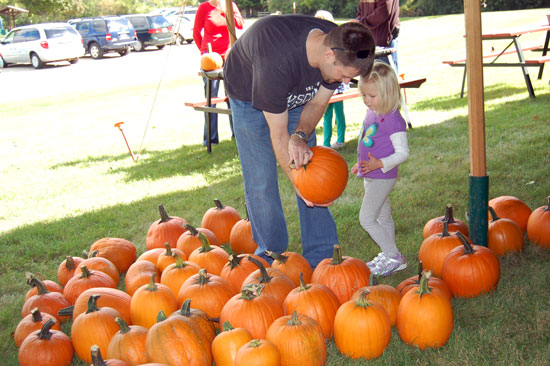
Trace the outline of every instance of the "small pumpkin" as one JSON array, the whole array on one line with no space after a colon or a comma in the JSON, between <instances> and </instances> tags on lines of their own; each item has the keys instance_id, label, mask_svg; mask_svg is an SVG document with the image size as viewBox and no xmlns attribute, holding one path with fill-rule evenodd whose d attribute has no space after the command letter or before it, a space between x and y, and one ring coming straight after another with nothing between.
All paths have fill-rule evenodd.
<instances>
[{"instance_id":1,"label":"small pumpkin","mask_svg":"<svg viewBox=\"0 0 550 366\"><path fill-rule=\"evenodd\" d=\"M26 279L27 284L31 287L25 295L25 300L26 300L35 295L38 294L38 290L36 286L36 282L32 281L35 275L27 271L25 275L27 280ZM63 293L63 287L56 282L51 280L42 280L43 285L51 292L56 292Z\"/></svg>"},{"instance_id":2,"label":"small pumpkin","mask_svg":"<svg viewBox=\"0 0 550 366\"><path fill-rule=\"evenodd\" d=\"M166 315L166 313L170 314L177 310L178 306L176 296L167 286L155 282L155 274L150 279L149 283L140 287L132 296L130 305L130 309L132 324L139 325L149 329L156 323L158 312L162 310Z\"/></svg>"},{"instance_id":3,"label":"small pumpkin","mask_svg":"<svg viewBox=\"0 0 550 366\"><path fill-rule=\"evenodd\" d=\"M396 288L402 295L419 285L423 272L423 263L419 261L418 268L418 274L414 276L409 277L399 283ZM430 288L437 288L449 298L450 301L453 297L453 294L447 285L442 279L435 276L431 274L428 280Z\"/></svg>"},{"instance_id":4,"label":"small pumpkin","mask_svg":"<svg viewBox=\"0 0 550 366\"><path fill-rule=\"evenodd\" d=\"M375 302L381 305L385 309L389 316L391 325L395 325L397 316L397 312L402 296L401 292L394 287L386 284L379 284L377 281L376 276L371 275L370 285L358 290L351 298L353 300L357 300L361 294L368 290L366 294L367 300Z\"/></svg>"},{"instance_id":5,"label":"small pumpkin","mask_svg":"<svg viewBox=\"0 0 550 366\"><path fill-rule=\"evenodd\" d=\"M527 229L527 225L529 217L532 212L530 208L525 202L518 198L513 196L500 196L492 199L488 201L488 206L492 207L496 213L500 218L505 218L510 219L517 223L524 234Z\"/></svg>"},{"instance_id":6,"label":"small pumpkin","mask_svg":"<svg viewBox=\"0 0 550 366\"><path fill-rule=\"evenodd\" d=\"M271 267L282 271L294 282L296 286L300 286L300 275L302 275L303 279L306 283L310 282L313 271L308 261L300 253L288 251L280 254L270 251L265 251L265 254L273 259Z\"/></svg>"},{"instance_id":7,"label":"small pumpkin","mask_svg":"<svg viewBox=\"0 0 550 366\"><path fill-rule=\"evenodd\" d=\"M98 256L109 259L118 269L120 273L125 273L133 262L136 260L136 246L131 242L122 238L116 238L106 237L101 239L100 239L93 243L90 248L90 252L98 251Z\"/></svg>"},{"instance_id":8,"label":"small pumpkin","mask_svg":"<svg viewBox=\"0 0 550 366\"><path fill-rule=\"evenodd\" d=\"M25 316L18 324L13 334L13 338L17 347L20 347L23 342L28 335L33 332L40 330L45 323L50 319L56 320L54 316L47 313L41 313L38 308L34 308L29 315ZM56 321L50 329L61 330L58 322Z\"/></svg>"},{"instance_id":9,"label":"small pumpkin","mask_svg":"<svg viewBox=\"0 0 550 366\"><path fill-rule=\"evenodd\" d=\"M39 331L30 333L22 343L18 353L18 358L20 366L70 366L72 362L74 353L73 346L71 340L67 335L60 331L52 328L56 321L55 319L48 319L43 325ZM36 363L39 357L40 363Z\"/></svg>"},{"instance_id":10,"label":"small pumpkin","mask_svg":"<svg viewBox=\"0 0 550 366\"><path fill-rule=\"evenodd\" d=\"M176 257L180 257L182 259L186 261L187 257L184 252L176 248L171 248L170 244L165 242L165 252L159 255L157 259L157 264L156 262L157 267L161 273L171 264L176 263Z\"/></svg>"},{"instance_id":11,"label":"small pumpkin","mask_svg":"<svg viewBox=\"0 0 550 366\"><path fill-rule=\"evenodd\" d=\"M389 344L391 336L391 324L389 316L385 309L379 304L371 301L367 299L368 290L363 290L359 295L357 299L348 301L341 305L336 314L334 324L334 341L338 349L342 354L355 359L359 358L374 359L382 355Z\"/></svg>"},{"instance_id":12,"label":"small pumpkin","mask_svg":"<svg viewBox=\"0 0 550 366\"><path fill-rule=\"evenodd\" d=\"M441 232L432 234L424 239L420 247L418 257L419 261L422 263L423 269L430 270L435 275L433 276L441 277L441 267L446 256L450 251L458 246L461 246L461 242L455 232L449 233L449 223L445 220L443 223L443 228Z\"/></svg>"},{"instance_id":13,"label":"small pumpkin","mask_svg":"<svg viewBox=\"0 0 550 366\"><path fill-rule=\"evenodd\" d=\"M281 356L278 349L271 341L264 339L254 339L243 345L238 351L235 358L234 366L281 366Z\"/></svg>"},{"instance_id":14,"label":"small pumpkin","mask_svg":"<svg viewBox=\"0 0 550 366\"><path fill-rule=\"evenodd\" d=\"M231 247L233 252L237 254L251 254L255 253L256 249L258 248L258 244L254 240L252 232L251 222L249 221L248 210L246 210L246 217L237 221L231 230L230 234L229 243Z\"/></svg>"},{"instance_id":15,"label":"small pumpkin","mask_svg":"<svg viewBox=\"0 0 550 366\"><path fill-rule=\"evenodd\" d=\"M110 341L106 355L109 359L119 359L127 363L132 366L140 365L146 363L147 361L145 346L148 329L138 325L128 325L124 319L117 317L115 320L120 328L118 332L114 334Z\"/></svg>"},{"instance_id":16,"label":"small pumpkin","mask_svg":"<svg viewBox=\"0 0 550 366\"><path fill-rule=\"evenodd\" d=\"M219 246L211 245L210 244L207 238L202 232L198 234L202 244L201 247L194 250L189 257L188 260L197 264L201 268L205 269L212 274L219 275L223 267L229 258L229 254Z\"/></svg>"},{"instance_id":17,"label":"small pumpkin","mask_svg":"<svg viewBox=\"0 0 550 366\"><path fill-rule=\"evenodd\" d=\"M70 317L66 315L59 315L59 311L64 308L71 306L71 304L67 298L61 293L57 292L50 292L39 278L34 277L30 280L38 290L37 294L32 296L24 302L21 312L21 317L23 318L30 314L34 308L38 308L41 312L50 314L54 316L59 323L66 320Z\"/></svg>"},{"instance_id":18,"label":"small pumpkin","mask_svg":"<svg viewBox=\"0 0 550 366\"><path fill-rule=\"evenodd\" d=\"M295 311L290 315L282 316L273 322L268 329L266 339L271 341L276 346L280 353L282 365L301 365L324 366L327 358L327 353L324 335L318 322L304 314L300 314Z\"/></svg>"},{"instance_id":19,"label":"small pumpkin","mask_svg":"<svg viewBox=\"0 0 550 366\"><path fill-rule=\"evenodd\" d=\"M161 218L150 225L146 238L146 249L149 250L155 248L164 248L164 243L168 242L172 248L176 248L176 244L179 237L187 230L184 225L188 223L185 219L175 216L169 216L166 211L163 205L159 205L159 211Z\"/></svg>"},{"instance_id":20,"label":"small pumpkin","mask_svg":"<svg viewBox=\"0 0 550 366\"><path fill-rule=\"evenodd\" d=\"M182 260L180 256L176 256L176 262L166 267L162 273L161 279L161 283L167 286L171 289L174 294L178 294L181 287L186 280L193 275L197 274L200 268L198 265L192 262Z\"/></svg>"},{"instance_id":21,"label":"small pumpkin","mask_svg":"<svg viewBox=\"0 0 550 366\"><path fill-rule=\"evenodd\" d=\"M216 366L234 366L236 355L239 349L245 344L252 340L253 338L249 331L243 328L234 328L229 322L225 322L222 326L222 330L214 339L211 346L214 362Z\"/></svg>"},{"instance_id":22,"label":"small pumpkin","mask_svg":"<svg viewBox=\"0 0 550 366\"><path fill-rule=\"evenodd\" d=\"M211 230L215 235L220 245L224 245L230 241L230 235L233 227L241 218L237 210L230 206L224 206L219 199L214 199L215 207L209 208L203 215L201 223L201 227Z\"/></svg>"},{"instance_id":23,"label":"small pumpkin","mask_svg":"<svg viewBox=\"0 0 550 366\"><path fill-rule=\"evenodd\" d=\"M534 210L531 214L528 221L527 226L527 233L530 241L544 248L550 248L550 196L546 199L548 199L548 205L539 207Z\"/></svg>"},{"instance_id":24,"label":"small pumpkin","mask_svg":"<svg viewBox=\"0 0 550 366\"><path fill-rule=\"evenodd\" d=\"M74 304L79 295L87 289L97 287L106 287L115 288L116 286L114 280L108 275L103 272L95 270L89 270L86 266L80 267L81 273L68 281L64 288L63 294L71 304Z\"/></svg>"},{"instance_id":25,"label":"small pumpkin","mask_svg":"<svg viewBox=\"0 0 550 366\"><path fill-rule=\"evenodd\" d=\"M452 204L447 204L444 216L440 216L429 220L425 225L423 229L423 238L425 239L429 237L434 234L441 233L443 230L443 224L447 223L449 232L453 232L458 231L462 232L465 236L469 236L469 230L467 225L461 220L455 218L453 214Z\"/></svg>"},{"instance_id":26,"label":"small pumpkin","mask_svg":"<svg viewBox=\"0 0 550 366\"><path fill-rule=\"evenodd\" d=\"M243 281L253 272L258 269L257 265L248 258L254 258L262 263L266 268L270 267L269 263L259 256L252 254L241 254L237 255L233 254L229 256L228 260L222 269L220 276L228 281L237 293L241 290Z\"/></svg>"},{"instance_id":27,"label":"small pumpkin","mask_svg":"<svg viewBox=\"0 0 550 366\"><path fill-rule=\"evenodd\" d=\"M72 313L73 321L79 316L87 311L89 299L92 295L100 295L96 303L98 307L109 307L115 309L120 313L120 317L128 323L131 323L130 307L131 297L129 294L117 289L105 287L95 287L86 290L80 294L75 302Z\"/></svg>"},{"instance_id":28,"label":"small pumpkin","mask_svg":"<svg viewBox=\"0 0 550 366\"><path fill-rule=\"evenodd\" d=\"M242 285L244 287L251 284L259 284L263 285L262 292L273 296L282 305L288 293L296 287L293 281L283 272L273 268L267 268L259 261L252 257L248 258L259 268L246 277Z\"/></svg>"},{"instance_id":29,"label":"small pumpkin","mask_svg":"<svg viewBox=\"0 0 550 366\"><path fill-rule=\"evenodd\" d=\"M150 262L156 265L158 259L161 254L165 253L165 248L154 248L145 251L138 257L136 261L141 261L145 260Z\"/></svg>"},{"instance_id":30,"label":"small pumpkin","mask_svg":"<svg viewBox=\"0 0 550 366\"><path fill-rule=\"evenodd\" d=\"M89 254L89 257L80 263L75 270L73 276L80 276L82 272L81 267L86 266L90 270L100 271L106 274L113 279L116 288L118 286L120 279L119 271L117 267L111 261L106 258L102 257L98 257L98 251L94 251Z\"/></svg>"},{"instance_id":31,"label":"small pumpkin","mask_svg":"<svg viewBox=\"0 0 550 366\"><path fill-rule=\"evenodd\" d=\"M489 223L488 230L488 248L492 250L496 255L502 257L507 253L512 251L518 253L522 251L524 246L524 234L518 225L512 220L504 218L499 218L493 208L489 206L489 209L492 219Z\"/></svg>"},{"instance_id":32,"label":"small pumpkin","mask_svg":"<svg viewBox=\"0 0 550 366\"><path fill-rule=\"evenodd\" d=\"M405 343L416 346L423 350L428 347L437 348L446 344L453 330L454 320L452 305L448 297L436 288L431 288L428 284L431 275L430 271L425 271L421 279L419 286L408 292L403 296L398 310L397 319L397 329L400 337Z\"/></svg>"},{"instance_id":33,"label":"small pumpkin","mask_svg":"<svg viewBox=\"0 0 550 366\"><path fill-rule=\"evenodd\" d=\"M207 52L201 55L201 61L200 59L201 66L202 71L214 71L222 68L223 64L223 59L221 55L217 52L213 52L210 43L207 46Z\"/></svg>"},{"instance_id":34,"label":"small pumpkin","mask_svg":"<svg viewBox=\"0 0 550 366\"><path fill-rule=\"evenodd\" d=\"M126 292L131 296L142 286L148 283L153 275L155 275L155 279L162 277L160 272L155 264L148 260L138 260L130 266L126 274L125 279L125 284Z\"/></svg>"},{"instance_id":35,"label":"small pumpkin","mask_svg":"<svg viewBox=\"0 0 550 366\"><path fill-rule=\"evenodd\" d=\"M62 261L58 267L57 276L59 282L61 286L65 286L68 281L74 276L74 272L76 268L85 258L77 257L67 256L65 260Z\"/></svg>"},{"instance_id":36,"label":"small pumpkin","mask_svg":"<svg viewBox=\"0 0 550 366\"><path fill-rule=\"evenodd\" d=\"M182 234L178 239L176 244L176 248L184 252L187 259L193 251L198 248L202 246L202 242L198 236L199 232L203 233L207 237L210 244L213 245L219 246L218 239L212 231L208 229L199 227L197 229L189 224L186 224L185 227L188 230Z\"/></svg>"},{"instance_id":37,"label":"small pumpkin","mask_svg":"<svg viewBox=\"0 0 550 366\"><path fill-rule=\"evenodd\" d=\"M343 192L347 184L348 178L348 166L342 155L332 148L321 146L315 146L311 148L313 154L310 161L298 169L292 169L291 174L294 185L305 199L316 204L327 204L338 198Z\"/></svg>"}]
</instances>

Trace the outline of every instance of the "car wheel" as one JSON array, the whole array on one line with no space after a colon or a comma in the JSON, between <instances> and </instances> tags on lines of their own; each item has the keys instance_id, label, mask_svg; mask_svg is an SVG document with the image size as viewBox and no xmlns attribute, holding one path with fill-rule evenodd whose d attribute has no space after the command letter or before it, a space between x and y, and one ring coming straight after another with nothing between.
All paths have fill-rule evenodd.
<instances>
[{"instance_id":1,"label":"car wheel","mask_svg":"<svg viewBox=\"0 0 550 366\"><path fill-rule=\"evenodd\" d=\"M183 44L185 41L182 35L180 34L178 34L176 35L175 44L179 46Z\"/></svg>"},{"instance_id":2,"label":"car wheel","mask_svg":"<svg viewBox=\"0 0 550 366\"><path fill-rule=\"evenodd\" d=\"M121 55L119 56L124 56L128 54L129 53L129 49L127 48L120 50L117 52Z\"/></svg>"},{"instance_id":3,"label":"car wheel","mask_svg":"<svg viewBox=\"0 0 550 366\"><path fill-rule=\"evenodd\" d=\"M74 64L78 63L79 59L80 58L74 58L76 59L71 59L68 61L72 64Z\"/></svg>"},{"instance_id":4,"label":"car wheel","mask_svg":"<svg viewBox=\"0 0 550 366\"><path fill-rule=\"evenodd\" d=\"M30 56L32 66L36 69L40 69L44 67L44 64L37 54L33 52Z\"/></svg>"},{"instance_id":5,"label":"car wheel","mask_svg":"<svg viewBox=\"0 0 550 366\"><path fill-rule=\"evenodd\" d=\"M158 50L162 50L165 46L166 45L159 45L157 46Z\"/></svg>"},{"instance_id":6,"label":"car wheel","mask_svg":"<svg viewBox=\"0 0 550 366\"><path fill-rule=\"evenodd\" d=\"M96 43L94 42L90 44L89 48L89 52L92 58L94 59L98 59L102 58L104 53L100 46Z\"/></svg>"},{"instance_id":7,"label":"car wheel","mask_svg":"<svg viewBox=\"0 0 550 366\"><path fill-rule=\"evenodd\" d=\"M133 46L135 47L133 47L135 51L140 52L144 50L144 46L143 42L138 40L138 42Z\"/></svg>"},{"instance_id":8,"label":"car wheel","mask_svg":"<svg viewBox=\"0 0 550 366\"><path fill-rule=\"evenodd\" d=\"M187 43L190 44L193 42L193 39L190 39L186 40Z\"/></svg>"}]
</instances>

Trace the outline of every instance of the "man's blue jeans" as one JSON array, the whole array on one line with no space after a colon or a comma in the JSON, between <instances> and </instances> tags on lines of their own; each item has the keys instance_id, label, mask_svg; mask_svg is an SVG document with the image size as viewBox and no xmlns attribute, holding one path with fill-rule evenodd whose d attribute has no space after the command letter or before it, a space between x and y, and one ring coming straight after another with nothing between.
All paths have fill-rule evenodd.
<instances>
[{"instance_id":1,"label":"man's blue jeans","mask_svg":"<svg viewBox=\"0 0 550 366\"><path fill-rule=\"evenodd\" d=\"M254 239L258 245L256 254L271 261L264 253L266 249L280 254L288 248L288 232L279 191L277 165L277 161L273 149L270 136L270 131L262 111L253 108L251 103L234 99L230 99L233 116L235 136L244 180L245 198ZM329 209L325 207L307 207L300 198L296 196L300 221L302 247L304 256L314 268L323 258L332 257L333 248L338 242L336 226L334 219ZM289 111L288 133L294 132L297 126L302 107ZM311 147L316 145L316 136L313 132L307 144Z\"/></svg>"}]
</instances>

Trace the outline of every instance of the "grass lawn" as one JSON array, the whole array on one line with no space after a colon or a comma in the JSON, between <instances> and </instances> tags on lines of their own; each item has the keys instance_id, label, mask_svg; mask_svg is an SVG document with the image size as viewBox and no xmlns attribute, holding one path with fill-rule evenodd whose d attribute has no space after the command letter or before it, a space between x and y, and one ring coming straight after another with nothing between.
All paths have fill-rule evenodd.
<instances>
[{"instance_id":1,"label":"grass lawn","mask_svg":"<svg viewBox=\"0 0 550 366\"><path fill-rule=\"evenodd\" d=\"M57 268L66 255L79 255L99 238L111 236L131 240L143 253L147 229L158 217L157 205L163 204L170 215L181 216L197 227L204 212L213 205L214 197L245 215L240 165L225 117L220 117L221 142L209 155L201 145L203 115L181 106L177 93L202 90L202 83L196 81L194 69L187 80L164 84L138 163L133 163L113 123L126 113L125 133L136 151L142 138L152 91L156 85L147 84L102 95L65 95L0 105L0 158L3 163L0 172L0 337L0 365L17 365L17 350L10 335L18 324L26 290L25 271L36 273L48 279L55 279ZM457 218L466 220L469 194L468 100L459 98L462 69L449 67L440 61L464 55L464 17L460 15L403 19L400 40L400 71L408 77L427 76L427 82L419 89L408 89L407 94L413 127L408 133L411 154L408 161L400 167L400 177L391 196L398 246L410 261L406 271L379 280L394 286L417 271L417 254L422 241L422 228L429 219L443 214L446 203L452 203ZM497 291L472 299L453 299L455 326L448 344L439 349L422 351L404 344L394 328L389 347L379 359L371 361L347 359L341 356L332 342L328 343L328 365L546 365L550 357L550 292L550 253L526 241L524 252L501 259L501 278ZM487 68L485 72L485 125L490 196L511 195L521 198L533 209L546 204L546 198L550 193L550 104L549 69L539 81L533 67L531 73L537 99L529 98L520 69ZM359 225L358 218L363 187L359 179L350 177L346 192L331 206L344 254L370 260L379 250ZM542 21L550 9L484 13L482 20L486 30ZM345 102L347 122L346 145L342 153L351 167L356 158L356 140L365 109L359 98ZM281 173L280 187L290 235L290 249L300 251L297 211L291 185ZM544 34L536 33L521 38L524 45L540 42ZM135 108L118 111L110 104L114 97ZM112 108L113 114L95 112L93 105ZM495 48L504 41L484 42L484 49ZM85 365L75 359L74 365ZM323 132L318 128L318 140Z\"/></svg>"}]
</instances>

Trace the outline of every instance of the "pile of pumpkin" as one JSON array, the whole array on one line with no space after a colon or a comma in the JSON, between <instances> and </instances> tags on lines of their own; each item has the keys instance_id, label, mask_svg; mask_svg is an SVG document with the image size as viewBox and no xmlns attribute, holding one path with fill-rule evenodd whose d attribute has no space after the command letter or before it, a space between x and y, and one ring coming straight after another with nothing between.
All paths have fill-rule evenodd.
<instances>
[{"instance_id":1,"label":"pile of pumpkin","mask_svg":"<svg viewBox=\"0 0 550 366\"><path fill-rule=\"evenodd\" d=\"M150 225L146 238L146 251L137 257L135 244L120 238L103 238L92 244L87 258L68 256L58 266L58 282L40 279L28 273L28 282L31 286L22 309L22 319L14 333L21 366L36 365L36 354L40 355L41 365L63 366L71 364L74 355L95 366L136 365L162 366L209 365L324 365L326 360L326 341L332 338L341 354L354 358L378 358L390 343L392 325L396 325L400 338L406 343L420 348L444 346L453 331L452 296L471 297L496 289L500 276L499 255L522 250L525 231L532 242L550 249L550 203L533 211L518 198L503 196L490 201L492 221L489 226L489 249L469 242L467 225L453 217L451 205L447 206L446 215L428 221L424 228L424 238L419 254L422 267L419 275L406 279L396 287L376 283L363 260L343 255L336 244L332 258L326 258L313 270L303 256L295 252L265 253L274 259L270 266L262 257L253 254L257 246L252 238L250 222L242 218L235 209L215 200L216 205L205 212L200 227L195 228L182 218L168 215L163 207L159 205L160 219ZM72 318L70 337L61 331L59 324ZM118 286L124 273L124 286Z\"/></svg>"}]
</instances>

